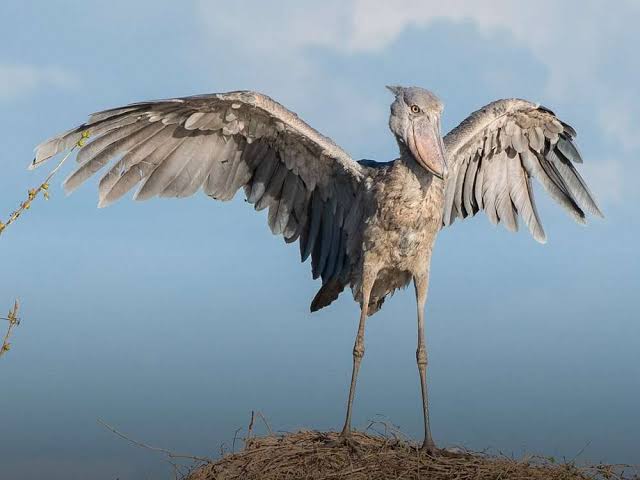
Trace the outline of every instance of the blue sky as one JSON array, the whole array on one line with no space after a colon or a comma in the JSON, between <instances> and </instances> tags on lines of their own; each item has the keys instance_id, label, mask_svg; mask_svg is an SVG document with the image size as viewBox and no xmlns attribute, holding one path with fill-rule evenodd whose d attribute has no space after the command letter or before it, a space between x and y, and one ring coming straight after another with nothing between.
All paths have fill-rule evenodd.
<instances>
[{"instance_id":1,"label":"blue sky","mask_svg":"<svg viewBox=\"0 0 640 480\"><path fill-rule=\"evenodd\" d=\"M607 216L585 228L575 224L538 189L538 206L550 241L541 247L524 231L516 235L492 226L484 216L457 224L441 233L436 246L426 318L434 437L440 443L572 457L586 445L584 460L638 463L640 387L637 236L640 230L636 212L640 122L638 2L491 2L379 1L267 2L145 1L26 2L6 0L0 5L0 142L0 220L7 215L46 172L26 170L36 143L83 121L90 112L139 100L239 89L261 90L282 102L357 157L389 161L397 152L386 124L390 96L384 84L413 84L432 89L446 103L442 128L449 130L475 109L497 98L516 96L543 103L576 128L585 163L582 170ZM51 202L40 201L0 238L0 310L21 297L23 322L13 336L14 349L0 362L0 463L9 478L69 478L126 479L171 474L159 458L125 444L96 424L98 417L149 443L198 454L212 454L248 421L251 409L262 410L278 430L341 427L358 312L348 294L329 308L311 316L307 308L319 284L310 279L309 265L298 263L297 250L270 234L263 214L253 212L239 197L222 205L200 195L184 200L123 201L98 211L95 180L66 199L59 185L71 166L54 183ZM367 346L353 416L358 427L381 413L415 438L420 435L419 385L415 363L415 307L411 289L395 295L367 325Z\"/></svg>"}]
</instances>

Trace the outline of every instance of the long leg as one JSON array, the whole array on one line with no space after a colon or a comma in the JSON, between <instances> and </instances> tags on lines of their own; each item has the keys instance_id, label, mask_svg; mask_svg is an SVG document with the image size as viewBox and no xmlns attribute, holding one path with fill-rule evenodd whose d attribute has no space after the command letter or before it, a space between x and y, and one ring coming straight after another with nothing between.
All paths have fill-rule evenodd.
<instances>
[{"instance_id":1,"label":"long leg","mask_svg":"<svg viewBox=\"0 0 640 480\"><path fill-rule=\"evenodd\" d=\"M436 447L431 435L429 419L429 409L426 377L427 357L427 352L425 343L424 324L424 309L426 301L429 279L428 271L414 277L414 281L416 296L418 324L418 344L416 354L416 358L419 372L421 388L423 410L424 428L424 439L422 448L428 451L433 451Z\"/></svg>"},{"instance_id":2,"label":"long leg","mask_svg":"<svg viewBox=\"0 0 640 480\"><path fill-rule=\"evenodd\" d=\"M371 290L376 277L375 273L371 272L364 276L362 286L362 302L361 311L358 329L353 350L353 367L345 421L341 436L345 438L349 437L351 433L351 418L352 406L355 393L356 383L361 361L364 355L365 350L364 341L365 325L367 316Z\"/></svg>"}]
</instances>

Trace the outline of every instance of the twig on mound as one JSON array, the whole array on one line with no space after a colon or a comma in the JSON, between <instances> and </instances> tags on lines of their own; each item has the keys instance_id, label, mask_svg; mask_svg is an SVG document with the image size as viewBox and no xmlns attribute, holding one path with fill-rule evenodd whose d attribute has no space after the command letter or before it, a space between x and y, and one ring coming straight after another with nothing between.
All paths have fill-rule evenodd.
<instances>
[{"instance_id":1,"label":"twig on mound","mask_svg":"<svg viewBox=\"0 0 640 480\"><path fill-rule=\"evenodd\" d=\"M236 429L232 443L232 453L235 453L236 442L238 439L238 435L243 429L241 428L237 428L239 429Z\"/></svg>"},{"instance_id":2,"label":"twig on mound","mask_svg":"<svg viewBox=\"0 0 640 480\"><path fill-rule=\"evenodd\" d=\"M389 439L390 436L394 438L392 439L397 442L404 442L408 444L411 442L410 438L400 430L400 428L388 420L371 420L367 426L364 431L365 433L371 431L375 433L382 438ZM377 427L381 425L384 429L381 433Z\"/></svg>"},{"instance_id":3,"label":"twig on mound","mask_svg":"<svg viewBox=\"0 0 640 480\"><path fill-rule=\"evenodd\" d=\"M247 440L251 439L253 433L253 429L255 417L255 413L252 409L251 413L251 417L247 432Z\"/></svg>"},{"instance_id":4,"label":"twig on mound","mask_svg":"<svg viewBox=\"0 0 640 480\"><path fill-rule=\"evenodd\" d=\"M273 431L269 423L265 417L262 412L258 411L257 414L262 420L266 427L269 433L269 435L273 435Z\"/></svg>"},{"instance_id":5,"label":"twig on mound","mask_svg":"<svg viewBox=\"0 0 640 480\"><path fill-rule=\"evenodd\" d=\"M119 437L139 447L164 454L167 457L171 459L185 459L203 463L210 463L214 461L209 457L203 457L185 454L176 453L166 448L152 446L137 440L131 438L100 419L97 419L98 423Z\"/></svg>"},{"instance_id":6,"label":"twig on mound","mask_svg":"<svg viewBox=\"0 0 640 480\"><path fill-rule=\"evenodd\" d=\"M7 317L0 317L0 319L8 321L8 327L6 332L3 338L2 344L0 347L0 357L2 357L6 352L10 350L11 346L9 340L12 333L13 328L20 324L20 320L18 316L18 312L20 304L16 298L13 308L8 312Z\"/></svg>"}]
</instances>

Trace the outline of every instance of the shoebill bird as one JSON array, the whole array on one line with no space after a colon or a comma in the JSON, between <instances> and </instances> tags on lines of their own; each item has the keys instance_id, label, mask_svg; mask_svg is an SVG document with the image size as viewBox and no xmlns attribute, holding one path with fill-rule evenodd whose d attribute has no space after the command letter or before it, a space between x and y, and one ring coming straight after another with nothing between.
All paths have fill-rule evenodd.
<instances>
[{"instance_id":1,"label":"shoebill bird","mask_svg":"<svg viewBox=\"0 0 640 480\"><path fill-rule=\"evenodd\" d=\"M534 177L544 189L576 222L585 223L585 212L602 216L592 194L574 166L582 161L574 143L575 131L545 107L520 99L498 100L476 111L443 138L440 125L443 104L433 93L419 87L388 87L395 97L390 110L389 126L399 146L399 157L389 162L358 161L283 106L260 92L242 91L136 103L92 114L87 122L37 146L33 167L91 137L77 155L78 167L63 183L69 193L103 168L107 170L99 182L99 207L110 205L138 185L134 198L141 201L155 197L188 197L200 190L213 199L228 201L242 188L248 202L258 210L268 209L269 229L288 243L298 242L302 261L310 257L313 278L321 278L322 284L310 307L313 312L328 305L348 286L361 310L353 354L353 368L342 437L348 441L351 431L351 414L359 368L365 352L365 320L380 309L387 296L413 281L417 303L417 356L424 420L424 449L435 449L430 430L426 373L427 359L424 331L424 311L429 281L429 267L434 241L441 228L483 210L493 224L502 223L508 230L517 231L519 218L538 242L545 242L545 234L536 209L531 182Z\"/></svg>"}]
</instances>

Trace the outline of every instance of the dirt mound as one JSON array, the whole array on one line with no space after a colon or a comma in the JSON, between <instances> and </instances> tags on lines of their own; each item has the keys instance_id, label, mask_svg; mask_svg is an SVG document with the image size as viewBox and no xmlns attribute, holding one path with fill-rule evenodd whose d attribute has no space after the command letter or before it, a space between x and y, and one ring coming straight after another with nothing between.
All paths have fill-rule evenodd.
<instances>
[{"instance_id":1,"label":"dirt mound","mask_svg":"<svg viewBox=\"0 0 640 480\"><path fill-rule=\"evenodd\" d=\"M508 479L531 480L639 479L637 475L625 476L622 466L601 465L589 467L578 467L571 463L558 464L551 459L532 457L517 460L502 456L475 453L446 451L433 455L425 454L403 438L354 433L354 445L349 446L339 443L338 433L328 432L302 431L297 433L251 438L246 440L245 449L237 453L229 454L217 461L199 467L188 476L187 480L226 480L235 479L250 480L254 479L269 480L302 479L316 480L327 479L381 480L385 479L428 480L460 479L487 480Z\"/></svg>"}]
</instances>

